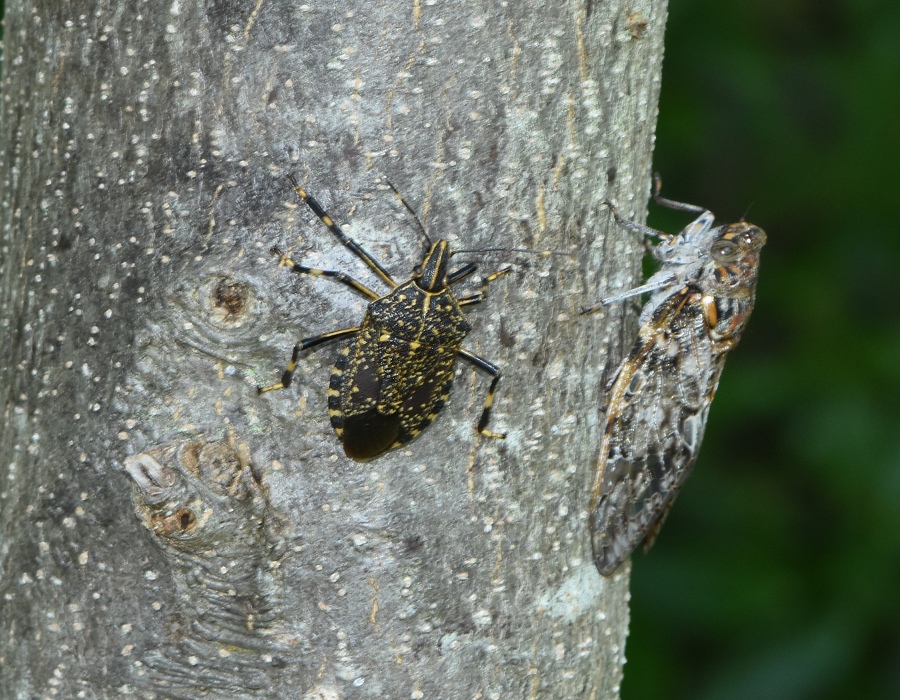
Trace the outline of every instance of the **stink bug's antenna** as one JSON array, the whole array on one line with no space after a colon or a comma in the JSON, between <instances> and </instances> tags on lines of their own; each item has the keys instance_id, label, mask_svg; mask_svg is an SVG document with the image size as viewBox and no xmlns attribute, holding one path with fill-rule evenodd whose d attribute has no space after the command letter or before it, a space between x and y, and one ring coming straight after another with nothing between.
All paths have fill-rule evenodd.
<instances>
[{"instance_id":1,"label":"stink bug's antenna","mask_svg":"<svg viewBox=\"0 0 900 700\"><path fill-rule=\"evenodd\" d=\"M415 210L408 204L399 191L389 180L385 179L386 183L394 193L404 207L414 219L420 230L427 242L429 247L431 247L432 242L425 229L425 228Z\"/></svg>"},{"instance_id":2,"label":"stink bug's antenna","mask_svg":"<svg viewBox=\"0 0 900 700\"><path fill-rule=\"evenodd\" d=\"M573 257L574 253L564 251L552 250L541 250L529 248L517 247L488 247L479 249L463 249L451 251L451 256L460 253L483 253L504 252L532 254L542 256L562 256ZM527 230L527 225L523 222L519 222L521 227Z\"/></svg>"},{"instance_id":3,"label":"stink bug's antenna","mask_svg":"<svg viewBox=\"0 0 900 700\"><path fill-rule=\"evenodd\" d=\"M493 248L473 249L452 250L451 255L466 253L510 252L514 252L527 253L545 256L555 255L572 257L574 253L564 251L546 250L540 250L524 248L514 248L492 247Z\"/></svg>"},{"instance_id":4,"label":"stink bug's antenna","mask_svg":"<svg viewBox=\"0 0 900 700\"><path fill-rule=\"evenodd\" d=\"M513 252L526 253L541 255L559 255L572 257L575 253L547 250L539 250L523 248L508 248L497 247L493 248L473 249L454 250L450 252L451 256L463 253ZM433 243L417 213L412 207L404 198L396 186L385 177L384 181L393 192L403 206L412 217L416 223L420 231L427 242L429 249Z\"/></svg>"}]
</instances>

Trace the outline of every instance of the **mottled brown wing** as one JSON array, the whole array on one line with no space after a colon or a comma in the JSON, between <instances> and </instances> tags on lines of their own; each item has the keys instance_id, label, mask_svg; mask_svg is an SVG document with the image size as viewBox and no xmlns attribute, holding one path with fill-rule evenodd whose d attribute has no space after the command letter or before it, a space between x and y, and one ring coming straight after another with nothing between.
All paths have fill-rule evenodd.
<instances>
[{"instance_id":1,"label":"mottled brown wing","mask_svg":"<svg viewBox=\"0 0 900 700\"><path fill-rule=\"evenodd\" d=\"M613 386L607 412L607 422L593 492L591 511L592 546L596 565L603 575L610 575L646 537L651 539L692 468L702 440L710 402L721 372L724 355L717 351L700 304L700 296L686 289L665 301L641 329L640 337L620 368Z\"/></svg>"}]
</instances>

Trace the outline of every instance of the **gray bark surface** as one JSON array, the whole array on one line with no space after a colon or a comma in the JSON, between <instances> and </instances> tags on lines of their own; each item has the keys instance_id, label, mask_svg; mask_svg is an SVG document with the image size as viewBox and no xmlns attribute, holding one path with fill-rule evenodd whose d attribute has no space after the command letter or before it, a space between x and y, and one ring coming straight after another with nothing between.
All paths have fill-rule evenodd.
<instances>
[{"instance_id":1,"label":"gray bark surface","mask_svg":"<svg viewBox=\"0 0 900 700\"><path fill-rule=\"evenodd\" d=\"M628 571L601 580L591 561L587 511L602 422L604 386L634 326L634 306L580 318L577 309L640 275L640 241L616 229L602 202L613 199L627 217L642 217L648 190L665 17L665 2L347 2L77 3L22 0L7 7L0 130L2 193L0 304L0 698L251 698L606 699L618 697L628 619ZM461 361L449 404L420 438L367 464L347 460L328 422L326 391L339 345L304 352L291 388L257 397L256 387L277 381L298 338L359 324L366 302L332 280L289 273L267 250L276 243L305 265L344 271L379 291L385 287L310 214L283 177L291 172L401 282L422 257L422 236L383 182L388 178L415 208L432 236L448 238L456 249L529 248L574 251L573 258L507 252L459 255L488 273L511 263L514 271L493 283L486 303L465 310L473 328L464 345L503 369L490 427L508 432L507 440L486 439L473 430L490 379Z\"/></svg>"}]
</instances>

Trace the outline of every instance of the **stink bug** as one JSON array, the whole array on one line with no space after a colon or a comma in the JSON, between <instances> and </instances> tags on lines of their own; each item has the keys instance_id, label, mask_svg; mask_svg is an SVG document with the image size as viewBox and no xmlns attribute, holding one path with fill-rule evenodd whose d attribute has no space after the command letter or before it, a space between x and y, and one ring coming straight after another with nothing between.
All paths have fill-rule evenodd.
<instances>
[{"instance_id":1,"label":"stink bug","mask_svg":"<svg viewBox=\"0 0 900 700\"><path fill-rule=\"evenodd\" d=\"M367 252L335 223L319 202L289 177L297 194L343 245L357 256L392 290L383 297L343 272L315 269L299 265L275 246L271 250L292 272L330 277L367 298L370 302L360 325L303 339L295 345L289 364L278 383L257 389L260 394L290 386L301 351L328 342L351 338L355 341L341 350L332 372L327 396L330 421L348 457L363 462L410 441L430 425L445 404L451 390L457 355L493 377L476 430L487 437L502 438L506 435L487 430L493 399L501 374L496 366L462 348L463 340L471 328L460 308L480 303L486 298L488 283L511 270L505 268L485 278L479 292L457 299L450 287L475 272L478 266L470 262L451 272L449 268L451 253L447 239L429 240L429 249L409 280L400 284Z\"/></svg>"},{"instance_id":2,"label":"stink bug","mask_svg":"<svg viewBox=\"0 0 900 700\"><path fill-rule=\"evenodd\" d=\"M641 312L638 337L612 383L607 409L607 421L594 482L590 509L593 555L599 572L610 576L640 543L649 548L697 457L710 408L728 352L737 345L753 307L760 251L767 237L759 227L743 222L714 227L714 214L701 207L670 201L659 196L660 182L656 178L654 200L660 205L698 215L679 235L669 235L624 219L609 202L617 224L661 241L651 251L661 263L660 270L643 285L606 299L580 312L589 313L606 305L648 292L651 296Z\"/></svg>"}]
</instances>

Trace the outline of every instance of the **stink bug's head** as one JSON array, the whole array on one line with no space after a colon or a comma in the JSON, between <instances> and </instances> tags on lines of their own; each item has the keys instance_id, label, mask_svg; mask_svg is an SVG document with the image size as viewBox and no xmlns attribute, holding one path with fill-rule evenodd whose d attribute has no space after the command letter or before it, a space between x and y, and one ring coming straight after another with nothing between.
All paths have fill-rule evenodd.
<instances>
[{"instance_id":1,"label":"stink bug's head","mask_svg":"<svg viewBox=\"0 0 900 700\"><path fill-rule=\"evenodd\" d=\"M753 293L756 282L760 250L766 242L766 233L755 225L745 222L740 222L721 227L720 232L709 248L709 254L714 264L714 284L721 292L733 297L748 296Z\"/></svg>"},{"instance_id":2,"label":"stink bug's head","mask_svg":"<svg viewBox=\"0 0 900 700\"><path fill-rule=\"evenodd\" d=\"M413 280L424 292L438 292L445 288L447 283L448 269L451 254L448 241L443 239L437 239L430 247L421 264L413 270Z\"/></svg>"}]
</instances>

